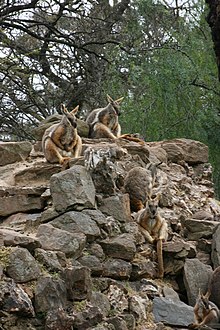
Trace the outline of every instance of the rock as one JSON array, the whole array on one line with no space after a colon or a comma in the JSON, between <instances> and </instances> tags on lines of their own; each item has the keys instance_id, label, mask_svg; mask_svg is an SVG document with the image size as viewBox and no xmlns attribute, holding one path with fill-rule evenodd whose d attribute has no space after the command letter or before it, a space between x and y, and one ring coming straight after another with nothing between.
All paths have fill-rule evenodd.
<instances>
[{"instance_id":1,"label":"rock","mask_svg":"<svg viewBox=\"0 0 220 330\"><path fill-rule=\"evenodd\" d=\"M218 266L214 271L211 276L210 285L210 290L211 294L210 296L210 300L215 303L218 307L220 310L220 266Z\"/></svg>"},{"instance_id":2,"label":"rock","mask_svg":"<svg viewBox=\"0 0 220 330\"><path fill-rule=\"evenodd\" d=\"M65 308L67 300L67 296L66 287L64 281L59 278L56 279L49 276L43 276L45 277L41 277L37 280L34 299L34 305L36 313L46 313L52 310L63 309Z\"/></svg>"},{"instance_id":3,"label":"rock","mask_svg":"<svg viewBox=\"0 0 220 330\"><path fill-rule=\"evenodd\" d=\"M55 209L59 212L63 212L72 209L77 210L81 210L87 208L95 208L95 188L90 175L88 171L82 166L77 165L65 171L52 175L50 182L50 186L53 202Z\"/></svg>"},{"instance_id":4,"label":"rock","mask_svg":"<svg viewBox=\"0 0 220 330\"><path fill-rule=\"evenodd\" d=\"M166 151L168 155L168 159L173 154L169 154L169 149L168 151L167 145L168 145L170 149L172 143L173 147L174 148L179 148L180 151L182 148L182 153L184 161L191 165L202 163L207 163L208 161L208 147L204 144L198 141L187 139L181 138L183 139L176 139L164 141L160 144Z\"/></svg>"},{"instance_id":5,"label":"rock","mask_svg":"<svg viewBox=\"0 0 220 330\"><path fill-rule=\"evenodd\" d=\"M0 227L0 236L2 241L5 246L19 246L27 249L31 252L42 245L40 243L36 238L23 234L19 233L15 231L2 228L2 230Z\"/></svg>"},{"instance_id":6,"label":"rock","mask_svg":"<svg viewBox=\"0 0 220 330\"><path fill-rule=\"evenodd\" d=\"M121 330L128 330L128 328L125 320L120 316L116 316L108 318L107 322L113 325L114 327L114 329Z\"/></svg>"},{"instance_id":7,"label":"rock","mask_svg":"<svg viewBox=\"0 0 220 330\"><path fill-rule=\"evenodd\" d=\"M102 276L109 277L113 279L124 280L130 279L129 278L131 274L132 268L132 267L130 263L126 261L119 259L114 259L112 260L110 259L103 263L103 272Z\"/></svg>"},{"instance_id":8,"label":"rock","mask_svg":"<svg viewBox=\"0 0 220 330\"><path fill-rule=\"evenodd\" d=\"M163 246L163 250L166 255L167 258L169 258L169 256L172 258L184 258L188 257L192 258L196 256L196 249L194 245L192 243L186 242L181 238L177 236L173 236L172 240L164 243ZM172 253L173 256L171 256Z\"/></svg>"},{"instance_id":9,"label":"rock","mask_svg":"<svg viewBox=\"0 0 220 330\"><path fill-rule=\"evenodd\" d=\"M173 301L171 299L163 297L155 297L153 301L153 313L155 320L155 322L162 322L169 325L176 326L181 326L186 327L190 324L194 322L194 316L193 307L189 306L182 302Z\"/></svg>"},{"instance_id":10,"label":"rock","mask_svg":"<svg viewBox=\"0 0 220 330\"><path fill-rule=\"evenodd\" d=\"M73 329L74 317L68 315L66 311L62 308L57 308L47 312L46 316L45 325L45 330L71 330Z\"/></svg>"},{"instance_id":11,"label":"rock","mask_svg":"<svg viewBox=\"0 0 220 330\"><path fill-rule=\"evenodd\" d=\"M130 208L130 204L129 195L127 194L119 194L117 195L105 198L102 199L102 202L100 206L99 204L99 210L108 216L112 216L112 217L120 222L126 222L131 221Z\"/></svg>"},{"instance_id":12,"label":"rock","mask_svg":"<svg viewBox=\"0 0 220 330\"><path fill-rule=\"evenodd\" d=\"M82 266L75 266L71 267L67 267L64 271L62 275L67 287L67 296L69 300L74 301L80 301L86 299L90 299L92 291L92 283L90 273L90 269L86 267Z\"/></svg>"},{"instance_id":13,"label":"rock","mask_svg":"<svg viewBox=\"0 0 220 330\"><path fill-rule=\"evenodd\" d=\"M0 142L0 166L2 166L25 160L28 158L32 149L32 145L30 142L26 141L21 141L23 142Z\"/></svg>"},{"instance_id":14,"label":"rock","mask_svg":"<svg viewBox=\"0 0 220 330\"><path fill-rule=\"evenodd\" d=\"M90 300L91 304L94 306L98 306L101 311L104 318L108 316L111 308L108 298L103 293L97 292L92 292L92 294Z\"/></svg>"},{"instance_id":15,"label":"rock","mask_svg":"<svg viewBox=\"0 0 220 330\"><path fill-rule=\"evenodd\" d=\"M188 239L189 240L197 240L201 238L210 238L212 235L215 228L217 227L218 223L215 221L200 220L194 219L186 219L182 221L182 225L185 229L186 227L186 236Z\"/></svg>"},{"instance_id":16,"label":"rock","mask_svg":"<svg viewBox=\"0 0 220 330\"><path fill-rule=\"evenodd\" d=\"M176 291L172 288L168 286L165 285L163 288L163 293L165 298L169 299L175 302L175 301L179 302L180 300L179 296Z\"/></svg>"},{"instance_id":17,"label":"rock","mask_svg":"<svg viewBox=\"0 0 220 330\"><path fill-rule=\"evenodd\" d=\"M47 187L49 186L50 178L53 174L59 173L61 170L61 165L57 164L51 164L46 162L46 161L39 163L41 162L39 162L31 164L25 168L17 171L14 176L16 185L25 186L23 185L32 186L42 186Z\"/></svg>"},{"instance_id":18,"label":"rock","mask_svg":"<svg viewBox=\"0 0 220 330\"><path fill-rule=\"evenodd\" d=\"M46 189L43 187L35 187L37 188L32 187L28 188L24 187L16 187L10 188L0 187L0 216L7 216L14 213L23 212L29 212L32 210L34 211L43 209L44 205L43 199L41 196Z\"/></svg>"},{"instance_id":19,"label":"rock","mask_svg":"<svg viewBox=\"0 0 220 330\"><path fill-rule=\"evenodd\" d=\"M74 326L73 328L78 330L91 329L92 326L96 325L103 320L103 315L100 309L96 306L86 305L82 312L74 313Z\"/></svg>"},{"instance_id":20,"label":"rock","mask_svg":"<svg viewBox=\"0 0 220 330\"><path fill-rule=\"evenodd\" d=\"M144 299L139 296L135 295L132 295L129 299L129 312L134 316L137 323L137 324L143 322L147 317L146 313L147 307L149 303L148 299Z\"/></svg>"},{"instance_id":21,"label":"rock","mask_svg":"<svg viewBox=\"0 0 220 330\"><path fill-rule=\"evenodd\" d=\"M66 254L67 257L72 257L76 258L80 256L85 246L86 242L86 237L84 234L80 233L71 233L67 231L59 229L56 228L51 225L42 224L39 227L36 235L39 240L41 244L43 249L47 250L51 250L60 251Z\"/></svg>"},{"instance_id":22,"label":"rock","mask_svg":"<svg viewBox=\"0 0 220 330\"><path fill-rule=\"evenodd\" d=\"M212 239L212 247L211 258L215 269L216 268L219 266L220 266L220 224L218 223L214 231Z\"/></svg>"},{"instance_id":23,"label":"rock","mask_svg":"<svg viewBox=\"0 0 220 330\"><path fill-rule=\"evenodd\" d=\"M6 267L6 271L8 275L9 276L15 280L15 282L20 283L24 283L39 278L41 271L39 266L37 262L27 249L18 247L16 248L12 248L8 258L8 262Z\"/></svg>"},{"instance_id":24,"label":"rock","mask_svg":"<svg viewBox=\"0 0 220 330\"><path fill-rule=\"evenodd\" d=\"M79 262L84 266L85 266L91 270L91 274L94 276L101 276L103 273L103 265L100 261L96 256L88 255L86 255L78 259Z\"/></svg>"},{"instance_id":25,"label":"rock","mask_svg":"<svg viewBox=\"0 0 220 330\"><path fill-rule=\"evenodd\" d=\"M59 263L59 258L56 251L46 251L42 249L39 248L35 250L35 259L40 263L45 266L48 270L49 271L54 272L58 272L62 270L62 267L60 261Z\"/></svg>"},{"instance_id":26,"label":"rock","mask_svg":"<svg viewBox=\"0 0 220 330\"><path fill-rule=\"evenodd\" d=\"M58 217L49 223L52 225L57 228L73 233L82 233L86 235L88 242L92 242L93 241L97 238L101 236L101 234L100 230L95 221L90 218L87 214L83 214L82 212L73 211L69 211Z\"/></svg>"},{"instance_id":27,"label":"rock","mask_svg":"<svg viewBox=\"0 0 220 330\"><path fill-rule=\"evenodd\" d=\"M146 258L136 254L134 259L132 262L132 270L130 278L133 281L139 280L142 278L148 277L151 278L155 278L157 275L157 269L154 263L148 258Z\"/></svg>"},{"instance_id":28,"label":"rock","mask_svg":"<svg viewBox=\"0 0 220 330\"><path fill-rule=\"evenodd\" d=\"M200 289L202 293L206 293L208 288L208 284L210 277L212 273L212 268L209 266L202 263L197 259L186 259L186 261L184 267L184 275L183 277L185 286L187 293L188 301L191 306L194 306Z\"/></svg>"},{"instance_id":29,"label":"rock","mask_svg":"<svg viewBox=\"0 0 220 330\"><path fill-rule=\"evenodd\" d=\"M110 284L108 289L106 293L107 293L107 297L108 299L112 310L115 311L122 313L128 310L128 299L127 290L119 284L117 283L113 283L115 284Z\"/></svg>"},{"instance_id":30,"label":"rock","mask_svg":"<svg viewBox=\"0 0 220 330\"><path fill-rule=\"evenodd\" d=\"M20 316L25 317L34 317L35 315L34 309L31 300L22 288L18 285L11 279L7 279L7 281L0 281L0 302L1 310L6 312L9 313L13 313Z\"/></svg>"},{"instance_id":31,"label":"rock","mask_svg":"<svg viewBox=\"0 0 220 330\"><path fill-rule=\"evenodd\" d=\"M127 234L122 234L118 236L111 238L107 238L107 239L100 242L101 245L105 253L109 256L113 258L117 258L130 261L133 259L136 251L135 241L133 235Z\"/></svg>"}]
</instances>

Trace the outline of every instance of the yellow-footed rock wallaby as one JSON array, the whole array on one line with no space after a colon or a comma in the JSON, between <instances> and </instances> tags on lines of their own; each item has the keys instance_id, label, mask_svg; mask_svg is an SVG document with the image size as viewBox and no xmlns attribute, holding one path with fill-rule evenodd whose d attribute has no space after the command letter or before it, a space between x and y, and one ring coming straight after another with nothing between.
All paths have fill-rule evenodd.
<instances>
[{"instance_id":1,"label":"yellow-footed rock wallaby","mask_svg":"<svg viewBox=\"0 0 220 330\"><path fill-rule=\"evenodd\" d=\"M145 168L138 166L133 168L129 171L125 177L124 182L124 192L128 193L129 194L130 202L130 207L132 212L136 212L144 208L148 199L149 196L151 195L152 189L154 185L156 174L156 166L153 165L151 168L149 164L149 168Z\"/></svg>"},{"instance_id":2,"label":"yellow-footed rock wallaby","mask_svg":"<svg viewBox=\"0 0 220 330\"><path fill-rule=\"evenodd\" d=\"M89 138L108 138L112 139L123 138L127 140L136 142L144 145L144 141L137 136L137 134L125 134L121 135L121 127L119 123L118 117L120 116L120 105L124 97L114 100L107 94L108 105L103 108L94 109L87 117L86 122L89 126Z\"/></svg>"},{"instance_id":3,"label":"yellow-footed rock wallaby","mask_svg":"<svg viewBox=\"0 0 220 330\"><path fill-rule=\"evenodd\" d=\"M149 243L156 243L157 248L158 266L158 277L161 278L164 276L163 253L163 242L167 241L168 237L168 226L166 220L161 217L158 207L159 205L160 194L155 195L149 195L145 207L136 214L135 219L138 224L139 228L141 232L145 238Z\"/></svg>"},{"instance_id":4,"label":"yellow-footed rock wallaby","mask_svg":"<svg viewBox=\"0 0 220 330\"><path fill-rule=\"evenodd\" d=\"M63 114L61 121L58 123L54 124L47 129L46 129L42 139L42 147L46 160L51 163L58 163L66 167L71 158L80 156L82 148L82 141L80 137L77 132L77 120L75 116L78 110L79 106L75 107L70 113L66 108L64 104L61 104L61 110Z\"/></svg>"},{"instance_id":5,"label":"yellow-footed rock wallaby","mask_svg":"<svg viewBox=\"0 0 220 330\"><path fill-rule=\"evenodd\" d=\"M189 325L190 330L191 329L197 329L205 325L210 326L218 324L219 326L220 316L220 312L218 308L214 303L209 300L210 294L210 293L209 289L205 295L201 294L200 290L199 289L199 294L197 298L196 303L194 307L194 311L195 323Z\"/></svg>"},{"instance_id":6,"label":"yellow-footed rock wallaby","mask_svg":"<svg viewBox=\"0 0 220 330\"><path fill-rule=\"evenodd\" d=\"M220 302L220 266L218 266L213 272L210 278L208 285L208 289L206 294L201 294L200 289L199 291L195 306L194 307L194 311L195 323L191 324L188 328L196 329L202 326L206 325L211 326L217 324L220 328L220 312L219 308Z\"/></svg>"},{"instance_id":7,"label":"yellow-footed rock wallaby","mask_svg":"<svg viewBox=\"0 0 220 330\"><path fill-rule=\"evenodd\" d=\"M88 116L86 120L86 121L90 128L89 135L90 138L110 138L114 139L120 136L121 134L121 127L118 120L118 116L120 115L120 104L123 99L123 97L120 98L114 101L108 94L107 96L108 104L106 107L93 110Z\"/></svg>"}]
</instances>

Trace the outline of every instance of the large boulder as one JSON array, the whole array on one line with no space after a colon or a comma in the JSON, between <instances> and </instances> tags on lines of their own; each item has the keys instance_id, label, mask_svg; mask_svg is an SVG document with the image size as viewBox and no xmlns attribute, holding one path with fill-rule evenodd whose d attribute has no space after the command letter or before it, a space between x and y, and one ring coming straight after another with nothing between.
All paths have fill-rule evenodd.
<instances>
[{"instance_id":1,"label":"large boulder","mask_svg":"<svg viewBox=\"0 0 220 330\"><path fill-rule=\"evenodd\" d=\"M11 164L17 162L26 160L30 154L30 153L32 149L32 145L30 142L26 141L21 141L23 142L0 142L0 166L5 166L3 165Z\"/></svg>"}]
</instances>

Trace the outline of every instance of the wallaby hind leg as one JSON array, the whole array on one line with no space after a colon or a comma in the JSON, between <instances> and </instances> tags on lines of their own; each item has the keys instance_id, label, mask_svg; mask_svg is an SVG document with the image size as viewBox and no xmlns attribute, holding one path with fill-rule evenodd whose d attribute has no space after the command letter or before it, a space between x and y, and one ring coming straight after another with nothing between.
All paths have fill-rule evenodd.
<instances>
[{"instance_id":1,"label":"wallaby hind leg","mask_svg":"<svg viewBox=\"0 0 220 330\"><path fill-rule=\"evenodd\" d=\"M50 163L58 163L62 165L64 161L64 158L60 153L57 147L54 143L50 138L47 138L44 144L44 153L46 160Z\"/></svg>"}]
</instances>

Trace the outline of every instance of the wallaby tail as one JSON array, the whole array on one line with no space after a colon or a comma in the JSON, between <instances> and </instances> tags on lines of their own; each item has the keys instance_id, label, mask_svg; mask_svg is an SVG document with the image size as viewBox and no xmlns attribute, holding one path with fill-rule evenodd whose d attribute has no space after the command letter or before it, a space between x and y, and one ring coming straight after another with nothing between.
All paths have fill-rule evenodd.
<instances>
[{"instance_id":1,"label":"wallaby tail","mask_svg":"<svg viewBox=\"0 0 220 330\"><path fill-rule=\"evenodd\" d=\"M157 250L158 266L158 276L159 278L163 278L164 274L163 256L162 244L163 245L162 239L158 239L157 242Z\"/></svg>"},{"instance_id":2,"label":"wallaby tail","mask_svg":"<svg viewBox=\"0 0 220 330\"><path fill-rule=\"evenodd\" d=\"M124 135L120 135L119 138L121 138L131 141L136 142L143 145L145 144L145 141L142 139L136 136L134 135L136 134L122 134Z\"/></svg>"}]
</instances>

